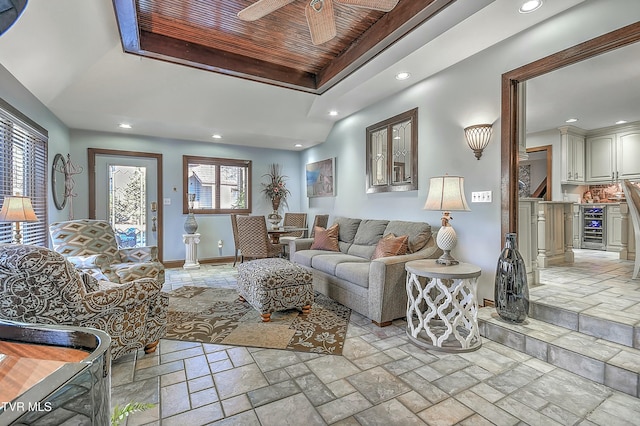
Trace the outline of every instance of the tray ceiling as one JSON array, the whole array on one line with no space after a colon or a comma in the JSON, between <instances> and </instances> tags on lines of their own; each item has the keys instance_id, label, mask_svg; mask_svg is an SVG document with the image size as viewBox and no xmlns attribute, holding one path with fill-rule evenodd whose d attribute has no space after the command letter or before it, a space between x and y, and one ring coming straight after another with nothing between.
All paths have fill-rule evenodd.
<instances>
[{"instance_id":1,"label":"tray ceiling","mask_svg":"<svg viewBox=\"0 0 640 426\"><path fill-rule=\"evenodd\" d=\"M354 7L334 2L337 37L320 45L313 45L305 16L304 8L309 0L297 0L255 21L247 22L239 19L236 13L255 2L250 0L113 0L123 47L126 52L308 92L321 94L379 53L455 0L400 0L396 7L388 13Z\"/></svg>"}]
</instances>

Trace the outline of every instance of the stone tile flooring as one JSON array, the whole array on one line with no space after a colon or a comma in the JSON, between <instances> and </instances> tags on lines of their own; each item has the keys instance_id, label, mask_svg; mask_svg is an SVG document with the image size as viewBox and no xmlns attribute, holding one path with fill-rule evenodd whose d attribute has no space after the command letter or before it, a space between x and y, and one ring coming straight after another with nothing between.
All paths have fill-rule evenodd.
<instances>
[{"instance_id":1,"label":"stone tile flooring","mask_svg":"<svg viewBox=\"0 0 640 426\"><path fill-rule=\"evenodd\" d=\"M406 322L399 320L389 327L377 328L367 319L353 312L351 318L343 356L318 355L296 352L162 340L156 354L133 353L114 362L112 370L112 405L134 401L158 403L155 408L129 416L128 425L316 425L499 425L636 425L640 416L640 400L578 376L528 355L486 339L479 350L467 353L450 354L424 350L410 343L405 334ZM198 270L171 269L167 271L166 290L191 285L234 288L236 270L229 265L204 265ZM591 279L597 271L573 269L569 282ZM555 278L567 281L558 269ZM612 272L608 269L601 274L607 275Z\"/></svg>"}]
</instances>

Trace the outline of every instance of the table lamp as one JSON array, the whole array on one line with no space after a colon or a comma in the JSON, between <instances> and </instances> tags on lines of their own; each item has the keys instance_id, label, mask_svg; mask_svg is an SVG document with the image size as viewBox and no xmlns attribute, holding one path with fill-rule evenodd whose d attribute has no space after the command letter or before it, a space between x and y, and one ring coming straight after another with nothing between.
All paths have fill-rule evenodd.
<instances>
[{"instance_id":1,"label":"table lamp","mask_svg":"<svg viewBox=\"0 0 640 426\"><path fill-rule=\"evenodd\" d=\"M465 198L464 189L464 177L444 175L446 176L431 177L428 195L424 208L426 210L436 210L443 211L442 222L442 226L438 232L436 241L439 248L443 250L443 254L440 258L436 260L436 263L446 265L457 265L459 262L451 256L450 252L457 244L457 234L449 222L454 218L450 215L450 211L470 211Z\"/></svg>"},{"instance_id":2,"label":"table lamp","mask_svg":"<svg viewBox=\"0 0 640 426\"><path fill-rule=\"evenodd\" d=\"M37 222L38 220L29 198L22 196L9 196L4 199L0 213L0 222L16 222L16 227L14 240L16 244L22 244L22 236L20 226L21 222Z\"/></svg>"}]
</instances>

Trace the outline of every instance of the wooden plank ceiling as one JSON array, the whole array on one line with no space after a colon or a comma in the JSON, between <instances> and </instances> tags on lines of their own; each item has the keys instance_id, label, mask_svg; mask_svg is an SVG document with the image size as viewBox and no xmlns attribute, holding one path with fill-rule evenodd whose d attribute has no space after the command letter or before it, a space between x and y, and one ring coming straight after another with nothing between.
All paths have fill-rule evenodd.
<instances>
[{"instance_id":1,"label":"wooden plank ceiling","mask_svg":"<svg viewBox=\"0 0 640 426\"><path fill-rule=\"evenodd\" d=\"M400 0L396 7L388 13L349 6L333 1L338 36L321 45L312 45L304 9L309 0L297 0L255 21L248 22L238 19L237 13L257 0L113 0L123 47L126 52L308 92L321 94L379 53L455 0Z\"/></svg>"}]
</instances>

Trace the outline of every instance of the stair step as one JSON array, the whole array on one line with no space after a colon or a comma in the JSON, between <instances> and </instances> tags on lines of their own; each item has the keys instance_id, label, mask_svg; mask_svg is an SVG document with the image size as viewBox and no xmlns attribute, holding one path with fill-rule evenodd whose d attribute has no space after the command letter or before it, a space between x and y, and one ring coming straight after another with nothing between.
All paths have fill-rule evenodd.
<instances>
[{"instance_id":1,"label":"stair step","mask_svg":"<svg viewBox=\"0 0 640 426\"><path fill-rule=\"evenodd\" d=\"M529 317L545 322L559 326L591 336L630 347L640 349L640 325L637 314L629 314L625 316L623 312L612 307L595 306L586 308L578 303L571 303L561 300L550 301L544 298L537 301L530 301Z\"/></svg>"},{"instance_id":2,"label":"stair step","mask_svg":"<svg viewBox=\"0 0 640 426\"><path fill-rule=\"evenodd\" d=\"M640 397L640 350L625 345L602 339L534 318L529 318L522 324L509 323L499 318L494 307L485 307L478 310L478 321L481 336L504 345L591 380L636 397Z\"/></svg>"}]
</instances>

